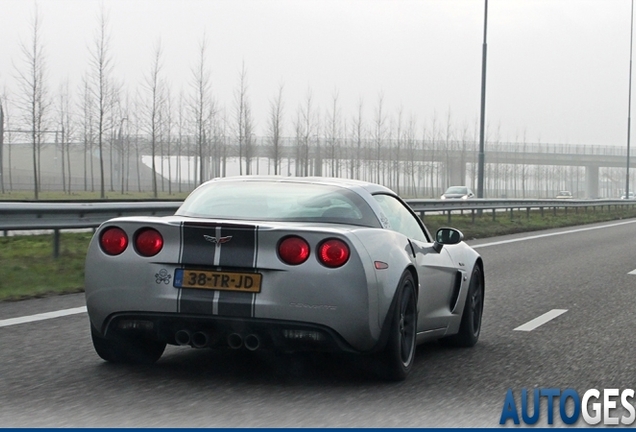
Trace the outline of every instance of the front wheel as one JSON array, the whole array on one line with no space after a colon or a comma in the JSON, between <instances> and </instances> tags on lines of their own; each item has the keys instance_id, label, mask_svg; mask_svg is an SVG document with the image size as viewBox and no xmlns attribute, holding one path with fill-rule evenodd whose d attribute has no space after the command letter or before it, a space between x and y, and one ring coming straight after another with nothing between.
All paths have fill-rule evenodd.
<instances>
[{"instance_id":1,"label":"front wheel","mask_svg":"<svg viewBox=\"0 0 636 432\"><path fill-rule=\"evenodd\" d=\"M91 333L94 349L101 358L109 362L116 363L139 364L154 364L162 355L166 347L166 343L139 337L129 338L118 336L112 339L102 337L91 325Z\"/></svg>"},{"instance_id":2,"label":"front wheel","mask_svg":"<svg viewBox=\"0 0 636 432\"><path fill-rule=\"evenodd\" d=\"M484 301L484 285L481 267L476 265L473 271L469 288L462 315L459 331L457 334L441 339L442 343L448 346L461 347L473 347L478 341L480 334L482 321Z\"/></svg>"},{"instance_id":3,"label":"front wheel","mask_svg":"<svg viewBox=\"0 0 636 432\"><path fill-rule=\"evenodd\" d=\"M393 313L389 337L386 348L381 354L382 367L380 373L381 377L394 381L401 381L405 379L412 368L414 361L416 348L417 306L414 281L411 273L407 271L403 275L400 281L396 295L396 304Z\"/></svg>"}]
</instances>

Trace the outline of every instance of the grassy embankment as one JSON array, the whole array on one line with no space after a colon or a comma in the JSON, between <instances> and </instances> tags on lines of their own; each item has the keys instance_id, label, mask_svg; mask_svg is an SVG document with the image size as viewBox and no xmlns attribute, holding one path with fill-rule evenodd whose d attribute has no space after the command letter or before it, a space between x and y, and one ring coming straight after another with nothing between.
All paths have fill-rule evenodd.
<instances>
[{"instance_id":1,"label":"grassy embankment","mask_svg":"<svg viewBox=\"0 0 636 432\"><path fill-rule=\"evenodd\" d=\"M52 235L0 237L0 300L14 300L53 294L79 292L83 290L83 275L85 254L91 237L91 233L61 233L60 256L56 261L52 256ZM571 208L566 216L562 209L555 215L550 211L546 211L543 218L539 211L532 211L528 219L525 212L515 212L512 220L509 213L498 212L494 222L491 213L485 213L472 224L470 214L460 215L453 214L450 225L446 216L426 216L425 221L430 231L434 232L440 226L452 226L462 230L466 239L474 239L514 233L636 217L636 210L608 210L607 206L603 211L581 210L576 214Z\"/></svg>"}]
</instances>

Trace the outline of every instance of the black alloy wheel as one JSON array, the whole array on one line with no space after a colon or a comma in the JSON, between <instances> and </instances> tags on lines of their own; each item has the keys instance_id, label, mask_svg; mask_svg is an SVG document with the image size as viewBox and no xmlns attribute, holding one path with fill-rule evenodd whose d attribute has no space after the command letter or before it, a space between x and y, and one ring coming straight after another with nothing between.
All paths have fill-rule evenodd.
<instances>
[{"instance_id":1,"label":"black alloy wheel","mask_svg":"<svg viewBox=\"0 0 636 432\"><path fill-rule=\"evenodd\" d=\"M382 377L394 381L400 381L405 379L412 368L414 362L416 347L417 315L417 306L414 281L410 272L406 270L401 279L396 293L397 299L393 314L389 338L386 349L382 354L382 366L379 373Z\"/></svg>"}]
</instances>

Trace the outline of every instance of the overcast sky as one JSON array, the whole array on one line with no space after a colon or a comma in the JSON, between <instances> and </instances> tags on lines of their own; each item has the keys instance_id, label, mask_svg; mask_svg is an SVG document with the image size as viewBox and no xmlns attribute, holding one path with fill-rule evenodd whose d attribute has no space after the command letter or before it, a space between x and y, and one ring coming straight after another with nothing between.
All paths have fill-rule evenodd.
<instances>
[{"instance_id":1,"label":"overcast sky","mask_svg":"<svg viewBox=\"0 0 636 432\"><path fill-rule=\"evenodd\" d=\"M343 116L351 120L360 97L364 102L366 120L370 124L380 94L384 94L384 109L394 117L401 106L405 117L414 116L420 127L446 123L449 112L453 130L476 129L479 120L481 63L484 17L484 0L142 0L103 0L108 16L115 75L133 92L148 72L154 44L160 39L164 48L165 75L176 94L182 87L187 92L200 41L207 37L214 98L231 111L243 61L247 70L248 92L259 132L264 130L268 105L282 83L287 122L286 135L293 135L290 122L309 91L324 116L334 92L338 92ZM489 0L487 43L488 47L486 115L490 140L517 141L525 132L528 142L626 145L629 72L630 0ZM88 53L96 35L102 2L93 0L41 0L37 3L42 21L42 34L47 57L50 86L55 90L63 79L69 79L74 90L88 66ZM35 3L27 0L0 0L0 87L15 92L15 67L21 66L20 41L28 42Z\"/></svg>"}]
</instances>

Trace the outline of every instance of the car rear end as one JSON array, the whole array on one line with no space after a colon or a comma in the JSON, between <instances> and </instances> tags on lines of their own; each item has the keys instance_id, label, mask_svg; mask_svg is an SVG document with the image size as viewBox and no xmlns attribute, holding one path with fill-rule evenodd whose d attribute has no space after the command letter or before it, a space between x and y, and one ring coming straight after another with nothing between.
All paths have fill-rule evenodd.
<instances>
[{"instance_id":1,"label":"car rear end","mask_svg":"<svg viewBox=\"0 0 636 432\"><path fill-rule=\"evenodd\" d=\"M86 268L86 295L89 314L93 326L102 336L134 334L177 345L257 349L267 347L285 350L317 350L362 352L372 350L379 339L376 286L373 269L368 268L366 252L353 233L357 227L331 224L289 223L191 219L176 216L164 218L121 218L112 220L100 227L89 247Z\"/></svg>"}]
</instances>

